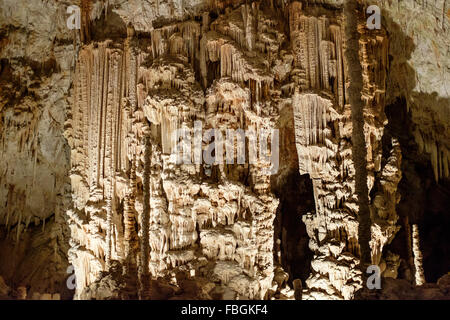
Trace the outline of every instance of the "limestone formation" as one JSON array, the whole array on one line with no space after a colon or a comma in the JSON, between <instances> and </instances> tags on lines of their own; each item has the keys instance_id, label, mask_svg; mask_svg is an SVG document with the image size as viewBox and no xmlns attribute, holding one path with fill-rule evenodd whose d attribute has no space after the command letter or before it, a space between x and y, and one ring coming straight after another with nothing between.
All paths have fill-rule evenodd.
<instances>
[{"instance_id":1,"label":"limestone formation","mask_svg":"<svg viewBox=\"0 0 450 320\"><path fill-rule=\"evenodd\" d=\"M442 299L449 295L448 277L432 268L437 259L450 271L445 228L450 227L443 212L448 209L450 149L449 55L449 3L445 0L427 1L373 0L382 10L382 29L371 30L366 26L368 0L251 1L104 1L47 1L1 0L0 5L0 203L0 298L45 300L74 299L292 299L300 300L372 298ZM364 288L367 263L379 266L385 287L375 295ZM67 23L69 4L80 7L81 29L70 30ZM292 250L286 253L293 219L303 226ZM444 254L437 258L431 249L433 241L441 241ZM443 221L433 228L427 219L430 211ZM431 273L436 284L426 283ZM310 207L306 194L313 194ZM408 20L412 13L418 20Z\"/></svg>"}]
</instances>

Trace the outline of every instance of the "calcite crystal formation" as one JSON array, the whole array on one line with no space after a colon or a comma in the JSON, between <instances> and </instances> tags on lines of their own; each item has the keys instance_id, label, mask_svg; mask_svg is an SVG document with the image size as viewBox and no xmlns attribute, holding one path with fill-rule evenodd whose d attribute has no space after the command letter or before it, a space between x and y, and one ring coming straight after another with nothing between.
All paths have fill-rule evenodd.
<instances>
[{"instance_id":1,"label":"calcite crystal formation","mask_svg":"<svg viewBox=\"0 0 450 320\"><path fill-rule=\"evenodd\" d=\"M412 151L429 159L433 179L438 185L449 178L449 29L448 2L443 0L430 4L419 1L382 0L366 1L325 0L293 1L137 1L59 1L35 2L3 0L0 6L0 115L0 185L0 291L0 298L67 299L353 299L365 285L366 263L378 266L390 289L378 297L387 298L399 287L426 283L421 244L422 231L415 217L400 216L396 209L400 201L404 151L409 149L390 131L386 108L402 96L411 115L411 140L418 146ZM281 240L277 238L276 220L282 213L272 177L283 183L284 173L292 169L311 180L315 209L295 217L305 225L311 260L305 262L310 273L303 279L293 279L291 269L283 265ZM382 14L382 29L367 29L367 5L378 4ZM446 295L445 276L432 290L408 294L415 298ZM67 28L68 5L80 7L80 30ZM391 244L402 230L407 243L401 247ZM207 162L212 144L216 160L222 155L226 161ZM68 286L69 270L74 270L75 287ZM8 254L14 254L16 259L5 263ZM237 133L232 140L225 138L232 132ZM424 55L430 57L427 63L420 61ZM408 21L411 13L418 19ZM246 161L237 161L240 153ZM366 252L370 261L362 261ZM293 146L287 151L279 146Z\"/></svg>"},{"instance_id":2,"label":"calcite crystal formation","mask_svg":"<svg viewBox=\"0 0 450 320\"><path fill-rule=\"evenodd\" d=\"M191 163L191 154L187 155L189 163L177 164L176 142L176 128L194 128L194 121L201 121L205 129L212 128L224 131L232 125L239 129L253 130L258 136L259 130L272 128L276 110L272 104L263 100L263 94L268 95L267 84L259 79L251 80L252 74L246 68L256 68L231 39L212 31L204 35L200 43L201 25L195 22L187 22L155 31L148 47L138 48L132 35L120 43L108 41L84 46L79 53L74 79L73 101L66 132L71 150L71 181L74 205L68 212L71 241L69 260L76 268L77 294L92 283L104 271L108 271L112 260L116 260L126 265L128 270L136 269L140 277L148 273L153 277L173 278L177 270L191 271L197 278L218 279L221 289L250 298L263 299L271 286L273 274L272 239L274 215L278 202L270 193L267 173L262 170L265 163L255 163L252 167L236 164L237 168L229 168L227 163L209 173L204 164ZM209 86L206 95L195 78L196 61L201 67L213 60L222 77ZM255 83L255 93L234 83L239 79L244 83ZM233 70L232 62L242 63L242 70ZM246 186L242 177L251 180L251 184ZM208 75L200 73L206 84ZM244 12L246 7L241 7L236 13Z\"/></svg>"}]
</instances>

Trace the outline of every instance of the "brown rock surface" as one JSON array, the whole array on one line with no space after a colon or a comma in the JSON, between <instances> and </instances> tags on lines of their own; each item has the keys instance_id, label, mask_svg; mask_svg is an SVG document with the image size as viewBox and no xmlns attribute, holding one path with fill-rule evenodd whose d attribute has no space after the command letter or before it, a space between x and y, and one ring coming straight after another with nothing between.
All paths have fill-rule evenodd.
<instances>
[{"instance_id":1,"label":"brown rock surface","mask_svg":"<svg viewBox=\"0 0 450 320\"><path fill-rule=\"evenodd\" d=\"M443 299L449 296L450 254L448 247L448 227L450 140L450 70L448 1L373 0L382 11L382 29L368 30L365 10L370 1L317 0L301 1L147 1L43 1L3 0L0 5L0 244L0 298L35 299L295 299L350 299L369 296L381 299ZM365 264L379 265L384 289L376 292L357 291L365 287ZM201 137L208 129L214 129L215 158L219 158L218 146L223 146L225 160L233 153L233 163L206 163L210 140ZM81 30L70 30L66 25L68 5L81 7ZM238 142L227 140L227 130L246 133L245 147L241 149ZM191 137L181 145L175 132L182 127ZM261 156L265 145L270 146L268 155ZM245 155L245 163L237 163L238 155ZM74 275L76 289L67 285Z\"/></svg>"}]
</instances>

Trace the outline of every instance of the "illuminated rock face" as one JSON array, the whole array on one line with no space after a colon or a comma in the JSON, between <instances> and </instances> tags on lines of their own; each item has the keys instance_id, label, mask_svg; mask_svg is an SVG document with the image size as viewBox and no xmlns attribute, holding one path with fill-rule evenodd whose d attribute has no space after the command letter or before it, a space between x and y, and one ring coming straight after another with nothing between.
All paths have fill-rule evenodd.
<instances>
[{"instance_id":1,"label":"illuminated rock face","mask_svg":"<svg viewBox=\"0 0 450 320\"><path fill-rule=\"evenodd\" d=\"M411 111L411 138L417 145L415 152L430 157L433 181L448 179L448 88L440 82L448 81L448 55L443 54L449 39L426 27L422 33L415 24L407 28L401 8L410 13L418 9L400 1L375 1L385 12L382 30L367 30L363 4L353 17L359 39L354 49L348 41L347 18L342 0L294 1L216 1L166 2L156 5L147 1L80 1L82 26L80 32L66 29L65 3L27 4L33 24L20 28L29 18L12 10L13 0L2 4L0 86L7 94L0 96L1 129L0 198L5 205L0 210L0 258L16 251L23 265L39 265L38 271L29 277L31 267L17 267L18 262L0 263L0 296L40 299L76 298L81 299L186 298L217 299L292 299L302 291L302 299L352 299L364 284L361 266L361 201L358 197L358 165L365 165L370 236L369 245L371 263L378 266L384 278L402 278L419 285L425 282L420 224L411 216L401 216L396 209L401 199L402 159L408 148L398 135L391 134L385 108L404 96ZM287 279L274 226L281 202L274 194L274 179L283 184L284 173L293 168L312 181L315 210L296 217L304 223L312 256L308 277L301 279ZM350 72L360 65L361 139L366 148L355 153L355 110L351 88L355 81ZM447 4L441 0L419 18L426 22L435 16L441 29L448 30L448 17L440 16ZM208 164L211 142L204 134L213 128L216 160L222 146L224 162ZM437 41L436 45L408 44L413 30L421 40L428 36ZM391 244L402 227L409 242L401 249ZM76 291L66 287L68 265L75 267ZM419 65L419 55L434 52L437 64ZM176 138L180 128L188 132L188 140ZM347 50L355 49L359 59L349 60ZM277 130L288 132L280 144ZM235 140L227 140L230 130L237 134ZM290 151L278 147L284 144L294 146ZM268 158L261 155L268 145ZM238 163L239 153L246 159ZM430 94L436 90L439 100ZM42 255L33 254L38 247Z\"/></svg>"},{"instance_id":2,"label":"illuminated rock face","mask_svg":"<svg viewBox=\"0 0 450 320\"><path fill-rule=\"evenodd\" d=\"M318 18L302 12L300 5L295 3L291 6L290 21L291 38L294 46L299 48L294 59L295 90L292 99L295 128L295 136L301 174L309 174L313 182L316 212L303 216L310 239L310 247L315 255L311 263L312 273L306 282L308 289L305 298L319 299L329 297L350 299L362 283L358 263L359 250L358 237L358 204L355 189L355 172L352 154L352 111L349 102L347 86L348 81L348 63L344 54L345 43L343 22L346 18L340 13L329 13ZM387 61L388 42L384 31L364 32L364 25L360 24L359 56L363 72L364 131L367 154L366 158L368 171L367 183L370 191L374 183L374 174L381 171L381 142L384 124L384 102ZM379 264L383 247L397 232L395 210L390 217L383 216L372 222L372 263ZM399 162L394 162L392 170L399 170Z\"/></svg>"},{"instance_id":3,"label":"illuminated rock face","mask_svg":"<svg viewBox=\"0 0 450 320\"><path fill-rule=\"evenodd\" d=\"M205 130L212 128L222 130L224 137L227 129L252 130L258 137L261 130L273 129L276 110L269 98L268 85L252 79L252 73L248 73L244 54L234 49L241 56L243 69L235 72L242 82L255 83L256 91L240 86L233 80L233 52L218 33L207 33L200 44L200 23L188 22L154 32L152 40L144 49L136 47L136 39L128 38L122 43L105 42L84 46L79 53L74 79L73 100L70 118L66 133L71 149L71 181L74 206L68 212L72 248L69 252L69 261L75 266L78 295L104 271L109 270L111 260L119 261L129 270L136 270L140 278L149 273L153 277L174 277L177 271L183 270L194 274L198 281L221 284L211 286L231 297L238 295L258 299L264 298L272 285L273 269L273 221L278 202L270 193L269 174L264 172L266 163L260 160L252 164L219 164L208 171L205 164L193 162L195 149L188 156L189 163L177 164L176 141L173 136L178 128L194 128L194 121L199 121ZM206 58L220 60L218 70L222 75L204 91L195 79L194 68L197 63L204 66ZM206 57L200 59L194 52L202 52Z\"/></svg>"}]
</instances>

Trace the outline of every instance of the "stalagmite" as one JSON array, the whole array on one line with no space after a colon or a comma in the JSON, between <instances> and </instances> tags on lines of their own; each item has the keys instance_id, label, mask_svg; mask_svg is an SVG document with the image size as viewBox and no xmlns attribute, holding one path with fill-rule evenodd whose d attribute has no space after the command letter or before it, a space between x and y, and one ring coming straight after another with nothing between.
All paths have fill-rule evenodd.
<instances>
[{"instance_id":1,"label":"stalagmite","mask_svg":"<svg viewBox=\"0 0 450 320\"><path fill-rule=\"evenodd\" d=\"M422 264L422 253L420 249L419 243L420 241L419 234L419 230L417 224L413 224L412 227L412 249L414 257L415 277L415 283L418 287L419 286L423 285L425 282L424 272Z\"/></svg>"},{"instance_id":2,"label":"stalagmite","mask_svg":"<svg viewBox=\"0 0 450 320\"><path fill-rule=\"evenodd\" d=\"M379 266L384 287L371 296L398 293L390 287L409 280L416 299L425 291L438 298L448 291L445 277L434 285L426 283L435 271L427 266L446 256L437 258L431 240L445 236L433 231L444 228L450 162L448 90L448 26L446 0L426 1L377 0L383 14L381 29L368 29L366 3L358 0L155 1L79 1L81 26L72 30L66 22L66 2L9 0L0 3L0 271L0 298L61 299L355 299L365 291L365 266Z\"/></svg>"},{"instance_id":3,"label":"stalagmite","mask_svg":"<svg viewBox=\"0 0 450 320\"><path fill-rule=\"evenodd\" d=\"M150 173L151 163L151 159L152 151L149 137L145 137L144 165L143 180L143 187L144 199L142 215L141 222L142 226L141 235L141 249L140 272L140 284L141 286L140 299L144 299L148 297L149 277L149 229L149 224L151 205L150 201L151 189Z\"/></svg>"}]
</instances>

